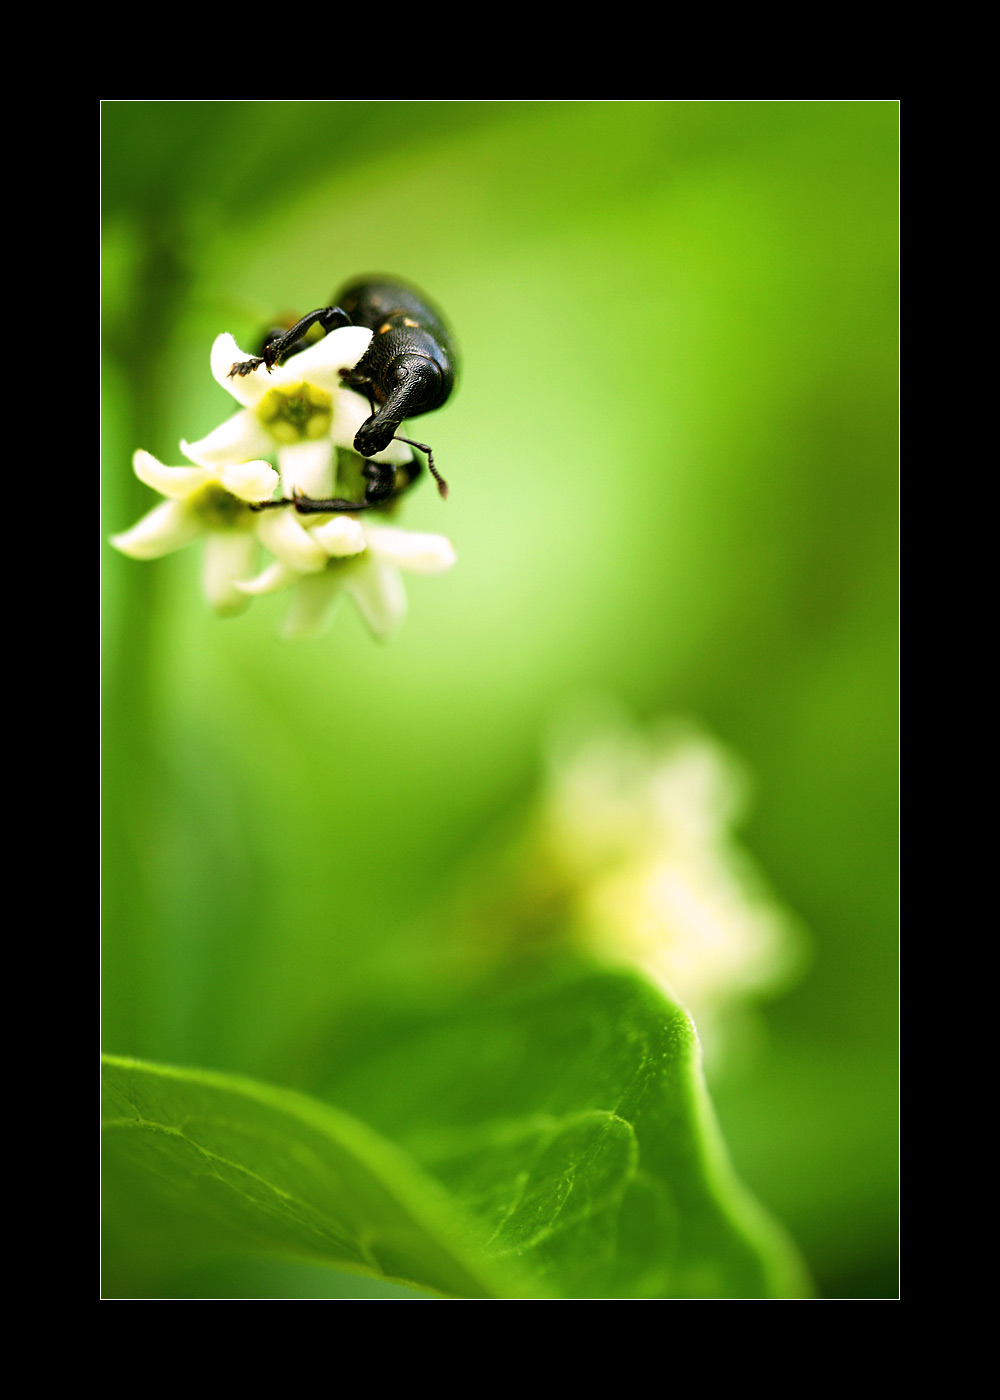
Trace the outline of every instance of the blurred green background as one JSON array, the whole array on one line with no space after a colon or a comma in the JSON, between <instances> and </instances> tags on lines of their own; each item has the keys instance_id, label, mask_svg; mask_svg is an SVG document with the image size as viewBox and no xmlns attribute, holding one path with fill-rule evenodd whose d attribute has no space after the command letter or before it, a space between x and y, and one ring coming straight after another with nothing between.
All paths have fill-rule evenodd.
<instances>
[{"instance_id":1,"label":"blurred green background","mask_svg":"<svg viewBox=\"0 0 1000 1400\"><path fill-rule=\"evenodd\" d=\"M322 640L291 644L276 636L288 596L259 599L237 619L217 620L200 599L197 549L145 565L106 551L104 1045L109 1052L303 1083L302 1047L383 980L405 978L409 928L431 925L463 869L535 792L548 726L580 694L612 695L640 719L692 714L741 755L756 778L756 805L743 839L810 934L812 963L796 989L767 1007L759 1052L711 1088L740 1175L795 1236L825 1297L896 1296L896 615L897 113L896 103L108 103L104 104L104 535L129 527L156 499L130 472L135 447L179 465L178 439L202 437L236 407L209 376L210 343L224 329L249 348L278 312L311 310L357 273L388 271L421 285L447 311L464 356L458 394L420 428L452 490L447 504L425 483L404 506L400 524L450 535L460 563L442 579L407 579L411 615L397 641L376 645L348 606ZM369 1296L374 1286L310 1268L260 1262L210 1280L149 1286L237 1296Z\"/></svg>"}]
</instances>

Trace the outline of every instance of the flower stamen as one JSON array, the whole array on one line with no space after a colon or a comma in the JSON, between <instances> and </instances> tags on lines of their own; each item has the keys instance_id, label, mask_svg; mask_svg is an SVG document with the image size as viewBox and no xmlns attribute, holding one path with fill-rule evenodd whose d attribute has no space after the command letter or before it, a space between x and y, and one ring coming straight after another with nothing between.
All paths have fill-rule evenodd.
<instances>
[{"instance_id":1,"label":"flower stamen","mask_svg":"<svg viewBox=\"0 0 1000 1400\"><path fill-rule=\"evenodd\" d=\"M255 409L260 422L277 442L283 445L322 439L330 430L333 412L333 400L331 395L318 386L303 381L272 387L262 398Z\"/></svg>"}]
</instances>

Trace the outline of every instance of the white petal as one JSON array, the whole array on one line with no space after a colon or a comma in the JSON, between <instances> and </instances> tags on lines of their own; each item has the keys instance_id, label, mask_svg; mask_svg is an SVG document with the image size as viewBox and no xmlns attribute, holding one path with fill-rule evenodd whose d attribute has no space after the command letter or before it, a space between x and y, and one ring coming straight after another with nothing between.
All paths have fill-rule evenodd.
<instances>
[{"instance_id":1,"label":"white petal","mask_svg":"<svg viewBox=\"0 0 1000 1400\"><path fill-rule=\"evenodd\" d=\"M303 575L276 558L254 579L243 581L237 579L235 586L243 593L256 596L281 591L302 579Z\"/></svg>"},{"instance_id":2,"label":"white petal","mask_svg":"<svg viewBox=\"0 0 1000 1400\"><path fill-rule=\"evenodd\" d=\"M180 446L185 455L201 466L216 466L237 464L261 458L274 449L274 443L252 409L244 409L231 417L205 437L192 444L182 440Z\"/></svg>"},{"instance_id":3,"label":"white petal","mask_svg":"<svg viewBox=\"0 0 1000 1400\"><path fill-rule=\"evenodd\" d=\"M259 518L256 532L259 539L277 558L299 573L314 573L322 571L326 566L328 555L324 549L301 524L293 507L283 509L261 512Z\"/></svg>"},{"instance_id":4,"label":"white petal","mask_svg":"<svg viewBox=\"0 0 1000 1400\"><path fill-rule=\"evenodd\" d=\"M338 515L309 531L312 538L319 542L328 555L332 557L343 557L358 554L366 548L365 534L360 523L348 515Z\"/></svg>"},{"instance_id":5,"label":"white petal","mask_svg":"<svg viewBox=\"0 0 1000 1400\"><path fill-rule=\"evenodd\" d=\"M353 368L363 356L372 338L372 330L358 326L347 326L335 330L305 350L289 359L286 364L273 371L269 381L271 385L304 380L335 393L342 389L340 371Z\"/></svg>"},{"instance_id":6,"label":"white petal","mask_svg":"<svg viewBox=\"0 0 1000 1400\"><path fill-rule=\"evenodd\" d=\"M164 465L149 453L139 449L133 456L133 469L138 479L163 495L172 499L183 499L192 494L213 477L212 469L202 466L189 467L185 466L173 467Z\"/></svg>"},{"instance_id":7,"label":"white petal","mask_svg":"<svg viewBox=\"0 0 1000 1400\"><path fill-rule=\"evenodd\" d=\"M342 577L339 573L330 572L320 575L302 576L294 600L282 630L285 636L291 638L305 638L318 635L328 627L342 596Z\"/></svg>"},{"instance_id":8,"label":"white petal","mask_svg":"<svg viewBox=\"0 0 1000 1400\"><path fill-rule=\"evenodd\" d=\"M246 578L253 572L256 542L253 533L240 530L228 530L210 534L206 542L202 574L203 591L208 602L216 611L228 613L240 611L248 605L248 597L236 585L238 580Z\"/></svg>"},{"instance_id":9,"label":"white petal","mask_svg":"<svg viewBox=\"0 0 1000 1400\"><path fill-rule=\"evenodd\" d=\"M163 556L183 547L203 533L203 524L195 513L176 501L168 500L161 503L143 517L129 530L111 537L110 543L117 549L133 558L147 560Z\"/></svg>"},{"instance_id":10,"label":"white petal","mask_svg":"<svg viewBox=\"0 0 1000 1400\"><path fill-rule=\"evenodd\" d=\"M232 335L226 333L218 336L213 344L210 361L213 378L244 407L251 407L258 403L271 386L271 378L265 366L261 366L250 375L229 377L233 365L254 358L240 348Z\"/></svg>"},{"instance_id":11,"label":"white petal","mask_svg":"<svg viewBox=\"0 0 1000 1400\"><path fill-rule=\"evenodd\" d=\"M229 492L247 502L258 503L266 501L272 498L279 481L278 473L265 461L260 460L225 466L218 470L218 480Z\"/></svg>"},{"instance_id":12,"label":"white petal","mask_svg":"<svg viewBox=\"0 0 1000 1400\"><path fill-rule=\"evenodd\" d=\"M328 499L334 495L334 474L333 447L329 439L325 437L317 441L306 441L278 448L278 457L283 494L289 498L297 491L316 499Z\"/></svg>"},{"instance_id":13,"label":"white petal","mask_svg":"<svg viewBox=\"0 0 1000 1400\"><path fill-rule=\"evenodd\" d=\"M452 542L442 535L409 531L393 527L365 526L365 534L369 547L378 558L412 573L426 575L436 575L446 571L456 563L456 554Z\"/></svg>"},{"instance_id":14,"label":"white petal","mask_svg":"<svg viewBox=\"0 0 1000 1400\"><path fill-rule=\"evenodd\" d=\"M354 391L342 388L334 399L334 415L330 434L333 442L341 447L351 448L359 428L371 417L371 409L367 401ZM413 452L407 444L393 441L386 449L370 460L397 465L404 465L412 460Z\"/></svg>"},{"instance_id":15,"label":"white petal","mask_svg":"<svg viewBox=\"0 0 1000 1400\"><path fill-rule=\"evenodd\" d=\"M405 591L400 574L393 566L379 561L368 554L344 574L344 586L355 602L364 620L376 638L384 639L396 631L406 616L407 606Z\"/></svg>"}]
</instances>

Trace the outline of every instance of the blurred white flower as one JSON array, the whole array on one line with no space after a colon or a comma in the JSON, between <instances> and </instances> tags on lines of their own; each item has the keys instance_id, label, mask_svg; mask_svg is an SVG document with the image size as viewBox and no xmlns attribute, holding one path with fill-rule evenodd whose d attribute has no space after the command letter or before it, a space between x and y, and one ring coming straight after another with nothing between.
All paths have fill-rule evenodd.
<instances>
[{"instance_id":1,"label":"blurred white flower","mask_svg":"<svg viewBox=\"0 0 1000 1400\"><path fill-rule=\"evenodd\" d=\"M674 726L651 738L619 722L589 730L563 743L553 760L540 815L541 846L567 896L573 934L592 954L640 966L690 1010L702 1036L731 1008L784 985L800 962L801 944L794 919L775 899L731 833L745 806L746 782L736 762L717 742L689 727Z\"/></svg>"},{"instance_id":2,"label":"blurred white flower","mask_svg":"<svg viewBox=\"0 0 1000 1400\"><path fill-rule=\"evenodd\" d=\"M205 542L202 584L208 603L219 612L233 612L247 606L246 595L235 587L236 580L247 577L255 568L257 528L265 516L251 510L250 506L272 498L279 477L267 462L259 460L216 466L165 466L145 450L134 453L133 466L136 476L166 498L129 529L110 538L115 548L135 559L148 560L164 556L204 536Z\"/></svg>"},{"instance_id":3,"label":"blurred white flower","mask_svg":"<svg viewBox=\"0 0 1000 1400\"><path fill-rule=\"evenodd\" d=\"M307 517L320 523L303 526L291 509L267 514L291 517L314 551L307 566L305 549L298 564L288 555L279 557L255 579L237 585L244 593L253 595L273 592L295 586L296 594L284 628L285 636L298 638L315 636L327 628L343 595L351 597L373 635L382 640L394 633L405 618L407 603L400 571L428 575L442 574L455 563L455 549L446 537L373 524L349 516ZM275 530L288 528L285 524L275 524Z\"/></svg>"},{"instance_id":4,"label":"blurred white flower","mask_svg":"<svg viewBox=\"0 0 1000 1400\"><path fill-rule=\"evenodd\" d=\"M183 454L201 465L214 466L270 456L276 452L283 496L291 498L296 491L319 500L333 497L337 447L351 448L358 430L372 413L366 398L342 384L341 371L352 369L366 351L373 332L363 327L347 326L336 329L269 372L263 363L246 376L230 375L234 365L251 359L228 333L216 337L210 359L213 377L243 408L195 444L181 443ZM413 460L412 449L405 443L395 442L371 460L401 466Z\"/></svg>"}]
</instances>

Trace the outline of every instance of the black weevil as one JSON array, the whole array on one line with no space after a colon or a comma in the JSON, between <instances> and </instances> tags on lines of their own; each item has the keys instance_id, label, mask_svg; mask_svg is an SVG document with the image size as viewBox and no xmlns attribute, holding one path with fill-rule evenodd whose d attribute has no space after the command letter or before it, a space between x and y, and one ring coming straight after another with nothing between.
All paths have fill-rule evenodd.
<instances>
[{"instance_id":1,"label":"black weevil","mask_svg":"<svg viewBox=\"0 0 1000 1400\"><path fill-rule=\"evenodd\" d=\"M385 451L391 441L401 441L425 453L442 498L448 494L447 484L435 468L430 446L396 434L403 420L436 410L445 403L456 383L457 355L453 339L439 312L414 288L388 277L369 277L352 281L333 299L335 304L309 312L286 331L270 331L258 357L233 364L228 377L247 375L264 364L268 370L304 348L303 337L317 324L324 333L349 324L370 328L374 335L364 355L351 370L340 371L344 384L366 395L372 412L354 437L354 450L365 459ZM409 487L420 467L398 488L394 466L367 461L364 470L367 483L363 500L358 503L337 498L325 501L298 495L293 502L285 500L266 503L258 509L295 503L298 512L359 511L383 505Z\"/></svg>"}]
</instances>

